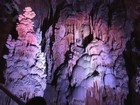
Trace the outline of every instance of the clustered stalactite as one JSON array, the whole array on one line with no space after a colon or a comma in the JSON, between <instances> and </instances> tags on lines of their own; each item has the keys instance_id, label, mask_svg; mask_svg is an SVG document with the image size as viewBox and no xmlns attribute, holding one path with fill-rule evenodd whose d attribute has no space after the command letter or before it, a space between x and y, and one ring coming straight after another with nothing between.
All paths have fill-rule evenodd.
<instances>
[{"instance_id":1,"label":"clustered stalactite","mask_svg":"<svg viewBox=\"0 0 140 105\"><path fill-rule=\"evenodd\" d=\"M39 51L40 55L42 50L46 54L44 59L43 55L43 74L45 67L47 76L43 83L48 84L43 88L42 92L44 92L44 97L49 105L92 105L124 105L131 104L128 100L134 94L128 93L133 91L134 93L139 94L139 80L139 67L135 59L138 58L139 48L138 41L139 24L134 23L135 17L139 16L138 10L139 6L133 10L136 4L126 0L83 0L65 0L59 1L55 0L51 0L40 2L42 6L47 9L36 10L37 6L36 4L32 4L33 2L32 0L30 1L20 1L21 5L23 3L22 8L26 5L30 5L34 8L37 13L37 18L34 19L35 25L35 31L32 32L37 34L36 40L38 39L37 43L38 43L36 51ZM16 44L20 39L14 40L9 36L7 43L8 49L11 42L15 44L14 50L12 46L12 57L14 57L14 53L16 53ZM31 42L30 38L26 38L28 39L27 46L35 48L34 43L35 41ZM7 68L5 73L6 83L10 77L7 73ZM36 63L30 62L34 64L28 68L32 70L33 66L37 67L37 60ZM7 61L7 65L10 63L8 56L3 56ZM132 73L131 69L135 69L135 73ZM129 65L135 66L129 69ZM26 23L26 19L21 25ZM130 58L132 54L135 58ZM39 3L39 1L35 0L34 2ZM34 58L39 61L35 56L32 59ZM22 14L18 17L21 18ZM48 6L46 8L44 4ZM17 26L17 32L18 30L18 24ZM44 65L46 60L46 66ZM12 87L12 83L11 85L8 87ZM31 93L34 94L33 90ZM21 33L18 35L23 35ZM131 60L134 62L129 62ZM131 73L133 75L131 78ZM38 77L35 77L36 80ZM136 85L133 87L132 85ZM30 98L29 96L26 97Z\"/></svg>"},{"instance_id":2,"label":"clustered stalactite","mask_svg":"<svg viewBox=\"0 0 140 105\"><path fill-rule=\"evenodd\" d=\"M79 10L75 9L75 5L81 6L83 2L72 2L72 5L69 0L69 2L73 7L72 11L64 21L62 17L64 14L60 15L59 19L56 25L54 36L55 36L55 41L52 48L54 53L53 52L54 71L54 80L52 84L47 87L46 91L46 95L53 94L51 99L47 95L47 100L49 104L64 104L68 103L71 105L82 105L86 104L88 105L92 104L99 105L97 104L106 105L117 105L119 104L124 105L124 102L127 97L128 91L128 79L127 72L125 66L125 61L123 57L123 52L125 48L125 44L130 37L132 29L129 24L132 22L125 19L126 16L124 6L120 3L114 7L115 3L116 2L93 1L88 4L88 2L84 5L88 5L92 4L93 6L85 9L80 7ZM128 31L128 25L130 26L129 32ZM64 60L68 57L68 61ZM63 12L66 10L64 8ZM77 4L80 3L80 5Z\"/></svg>"}]
</instances>

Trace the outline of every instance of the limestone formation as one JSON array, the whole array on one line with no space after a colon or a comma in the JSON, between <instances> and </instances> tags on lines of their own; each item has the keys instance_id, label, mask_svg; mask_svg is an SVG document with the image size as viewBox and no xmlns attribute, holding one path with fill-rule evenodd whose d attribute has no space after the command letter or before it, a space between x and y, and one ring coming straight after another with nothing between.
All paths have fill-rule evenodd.
<instances>
[{"instance_id":1,"label":"limestone formation","mask_svg":"<svg viewBox=\"0 0 140 105\"><path fill-rule=\"evenodd\" d=\"M18 23L16 28L18 32L18 39L16 40L12 39L12 37L10 34L9 37L8 37L6 46L9 50L9 54L3 56L6 60L6 64L7 68L4 73L5 79L6 80L5 83L6 88L21 99L26 102L29 99L35 96L42 96L44 95L44 91L46 87L46 79L45 68L46 70L45 63L45 55L41 51L40 41L36 41L39 40L39 34L40 33L36 34L33 28L34 24L33 24L32 20L35 16L35 14L30 7L26 7L23 14L19 15L19 23ZM9 104L12 105L14 104Z\"/></svg>"},{"instance_id":2,"label":"limestone formation","mask_svg":"<svg viewBox=\"0 0 140 105\"><path fill-rule=\"evenodd\" d=\"M7 88L20 98L25 101L34 96L43 96L46 100L48 105L123 105L132 104L139 105L132 102L138 102L140 91L140 62L140 58L139 54L140 48L139 26L140 18L139 12L140 4L138 0L87 0L15 0L22 8L13 7L20 12L24 10L24 13L20 14L18 18L19 21L16 26L18 36L11 34L7 39L6 46L8 49L8 54L4 54L4 58L6 61L6 70L4 71L5 85ZM13 10L8 4L9 11ZM27 5L31 6L22 10ZM32 9L37 12L34 13Z\"/></svg>"}]
</instances>

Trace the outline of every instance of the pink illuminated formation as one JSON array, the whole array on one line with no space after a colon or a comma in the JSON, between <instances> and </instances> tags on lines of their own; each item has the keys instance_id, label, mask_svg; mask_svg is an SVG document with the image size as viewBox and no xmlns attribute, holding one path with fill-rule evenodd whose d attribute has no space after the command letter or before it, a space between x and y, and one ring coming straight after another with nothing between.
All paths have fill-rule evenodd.
<instances>
[{"instance_id":1,"label":"pink illuminated formation","mask_svg":"<svg viewBox=\"0 0 140 105\"><path fill-rule=\"evenodd\" d=\"M32 20L35 16L35 14L30 7L26 7L23 14L19 15L19 23L17 23L17 25L16 29L18 33L18 39L16 40L12 39L12 37L13 36L9 35L6 46L9 50L9 54L8 55L4 55L4 57L6 60L7 64L7 68L5 72L5 80L6 78L5 86L14 94L21 99L26 102L26 101L35 96L43 96L45 88L46 88L46 83L45 64L45 58L44 53L41 52L41 47L38 42L37 35L39 35L39 33L36 34L33 28L34 25Z\"/></svg>"},{"instance_id":2,"label":"pink illuminated formation","mask_svg":"<svg viewBox=\"0 0 140 105\"><path fill-rule=\"evenodd\" d=\"M19 37L21 38L25 38L27 41L27 43L31 44L32 43L36 44L37 42L37 41L33 27L34 27L33 21L32 20L36 15L32 10L30 7L26 7L24 11L24 14L19 15L19 19L18 17L19 21L19 24L18 22L16 29L18 32Z\"/></svg>"}]
</instances>

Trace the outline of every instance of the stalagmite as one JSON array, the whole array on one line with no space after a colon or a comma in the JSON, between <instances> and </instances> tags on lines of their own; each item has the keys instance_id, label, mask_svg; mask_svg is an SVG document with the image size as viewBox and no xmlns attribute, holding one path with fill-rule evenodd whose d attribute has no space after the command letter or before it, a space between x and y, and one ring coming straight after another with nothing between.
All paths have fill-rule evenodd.
<instances>
[{"instance_id":1,"label":"stalagmite","mask_svg":"<svg viewBox=\"0 0 140 105\"><path fill-rule=\"evenodd\" d=\"M6 81L5 82L5 87L15 95L19 98L26 102L29 99L34 97L35 96L42 96L44 95L44 91L46 87L46 83L45 64L45 58L44 53L41 52L40 41L37 42L37 37L33 29L34 24L33 24L32 20L35 16L35 14L30 7L25 7L23 15L22 15L19 16L19 23L18 23L16 28L18 32L18 36L19 35L17 40L12 39L11 35L9 35L7 42L7 47L10 51L8 55L4 55L4 57L6 60L7 64L7 68L4 74L5 76ZM14 104L8 104L11 105L16 105Z\"/></svg>"}]
</instances>

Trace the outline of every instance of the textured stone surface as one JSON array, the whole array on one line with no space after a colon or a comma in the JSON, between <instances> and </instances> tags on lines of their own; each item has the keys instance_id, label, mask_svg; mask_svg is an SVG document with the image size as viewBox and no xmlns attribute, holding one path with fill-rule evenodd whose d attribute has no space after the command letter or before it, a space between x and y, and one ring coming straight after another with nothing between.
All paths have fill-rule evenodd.
<instances>
[{"instance_id":1,"label":"textured stone surface","mask_svg":"<svg viewBox=\"0 0 140 105\"><path fill-rule=\"evenodd\" d=\"M38 42L37 44L37 38L35 33L33 29L33 25L34 27L32 20L35 16L35 14L30 7L26 7L24 10L24 14L23 15L19 15L19 24L18 22L17 27L18 35L19 35L17 40L12 39L11 35L8 37L6 46L9 50L9 54L8 55L4 55L5 60L6 58L7 65L7 69L6 69L4 74L5 78L5 87L10 90L10 91L21 99L26 102L29 99L35 96L43 96L46 86L45 61L45 57L44 53L41 52L41 45L40 47ZM12 105L14 104L9 104Z\"/></svg>"},{"instance_id":2,"label":"textured stone surface","mask_svg":"<svg viewBox=\"0 0 140 105\"><path fill-rule=\"evenodd\" d=\"M108 2L104 2L92 1L94 7L90 7L89 3L82 4L84 1L69 1L68 3L72 4L74 10L73 11L66 20L66 21L62 18L65 13L60 12L61 16L59 17L58 22L55 27L55 33L53 34L50 29L46 32L49 32L46 37L48 41L48 37L50 37L50 41L55 41L52 43L50 42L45 46L49 46L48 50L50 55L49 62L50 68L48 68L50 76L52 85L58 87L54 90L59 94L53 96L57 98L53 105L57 104L68 103L72 105L83 105L92 103L96 105L100 103L102 105L116 105L120 104L123 105L128 93L128 78L125 66L125 62L123 58L123 52L125 48L125 43L127 42L126 35L127 28L123 28L124 22L119 20L123 20L125 15L123 11L124 11L123 6L122 8L119 3L116 7L111 7L115 10L110 13L110 8L106 5L112 5ZM89 7L85 9L80 7L82 5L88 5ZM98 9L97 13L93 12L96 6ZM121 9L118 13L117 7L121 7ZM112 17L111 20L108 16L109 12ZM130 33L127 33L127 38L130 38ZM48 98L48 102L52 104L53 102ZM49 43L53 44L52 50ZM46 96L47 95L51 94L49 93L46 92ZM126 23L130 23L126 19ZM52 40L50 36L52 36L54 39ZM88 93L92 91L91 95ZM89 16L88 13L92 13ZM53 53L51 55L51 49ZM74 6L79 6L77 8ZM51 84L47 85L51 86Z\"/></svg>"},{"instance_id":3,"label":"textured stone surface","mask_svg":"<svg viewBox=\"0 0 140 105\"><path fill-rule=\"evenodd\" d=\"M22 21L22 24L18 24L17 27L20 38L13 40L11 36L7 39L6 47L9 49L9 55L3 57L8 60L6 71L9 74L4 77L11 78L12 81L16 81L20 79L20 83L24 83L27 80L22 78L27 76L29 80L29 84L37 84L37 90L41 87L46 88L43 85L46 80L42 81L42 78L45 78L44 71L46 68L47 78L47 85L44 96L48 104L57 105L64 105L68 104L73 105L132 105L139 105L138 99L139 97L139 76L139 57L140 59L139 52L139 29L139 4L140 4L138 0L131 1L127 0L83 0L46 0L42 1L36 0L14 0L22 8L13 8L21 12L26 5L31 6L36 13L36 17L33 21L36 23L32 25L32 23L30 15L34 16L35 14L27 7L26 12L32 12L24 15L29 15L28 19ZM26 38L27 41L22 41L28 28L35 33L36 30L37 37L32 37L33 33L29 33ZM43 56L38 50L41 50L46 53L45 58ZM25 16L20 15L18 20L20 20ZM12 66L16 61L16 68ZM34 89L30 90L32 87L25 90L34 91ZM29 43L31 43L28 48L25 46ZM27 28L24 25L30 23ZM46 60L46 66L43 66L45 62ZM8 6L12 12L12 8ZM20 27L24 27L21 31ZM12 76L14 75L19 75L16 77ZM9 87L13 87L12 83ZM17 93L21 93L17 89ZM35 31L34 31L33 26L35 27ZM127 98L126 102L123 101ZM15 69L18 72L14 72ZM19 70L17 66L21 69ZM23 67L19 67L23 65Z\"/></svg>"}]
</instances>

